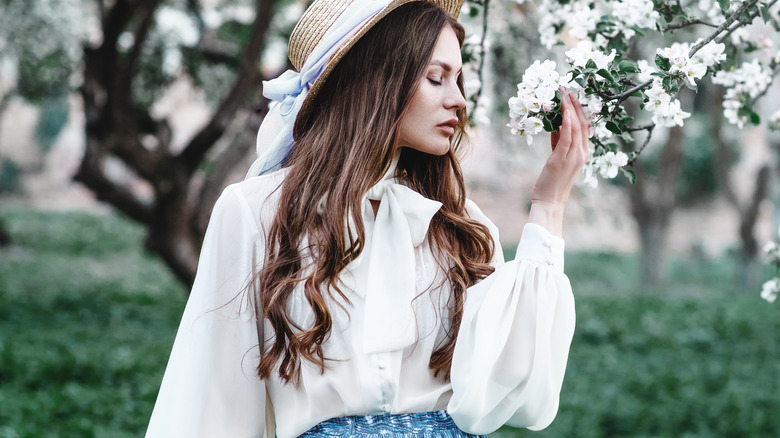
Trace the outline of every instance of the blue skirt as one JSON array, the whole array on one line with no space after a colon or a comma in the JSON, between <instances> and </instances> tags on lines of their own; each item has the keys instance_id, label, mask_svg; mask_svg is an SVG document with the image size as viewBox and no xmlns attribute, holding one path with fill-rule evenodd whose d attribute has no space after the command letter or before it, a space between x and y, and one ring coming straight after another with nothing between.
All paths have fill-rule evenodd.
<instances>
[{"instance_id":1,"label":"blue skirt","mask_svg":"<svg viewBox=\"0 0 780 438\"><path fill-rule=\"evenodd\" d=\"M298 438L335 437L386 438L470 438L474 437L487 438L486 434L479 436L466 433L457 427L451 417L445 411L416 413L355 416L340 417L327 420L318 424L303 434Z\"/></svg>"}]
</instances>

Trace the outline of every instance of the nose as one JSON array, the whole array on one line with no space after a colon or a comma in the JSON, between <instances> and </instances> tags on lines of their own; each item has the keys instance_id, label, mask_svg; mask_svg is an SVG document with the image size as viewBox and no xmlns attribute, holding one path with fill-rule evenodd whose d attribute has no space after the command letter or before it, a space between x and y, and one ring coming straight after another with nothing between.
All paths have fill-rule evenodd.
<instances>
[{"instance_id":1,"label":"nose","mask_svg":"<svg viewBox=\"0 0 780 438\"><path fill-rule=\"evenodd\" d=\"M446 98L445 99L445 107L448 109L453 109L457 110L465 108L466 105L466 101L464 96L457 84L458 83L453 83L448 89Z\"/></svg>"}]
</instances>

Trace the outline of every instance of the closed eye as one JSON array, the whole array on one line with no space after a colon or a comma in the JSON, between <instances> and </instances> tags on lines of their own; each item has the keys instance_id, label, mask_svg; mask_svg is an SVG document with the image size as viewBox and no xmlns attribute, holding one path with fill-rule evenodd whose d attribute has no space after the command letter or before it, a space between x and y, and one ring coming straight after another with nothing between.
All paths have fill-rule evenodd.
<instances>
[{"instance_id":1,"label":"closed eye","mask_svg":"<svg viewBox=\"0 0 780 438\"><path fill-rule=\"evenodd\" d=\"M438 86L443 84L441 83L443 82L434 79L432 78L427 78L428 81L434 85Z\"/></svg>"}]
</instances>

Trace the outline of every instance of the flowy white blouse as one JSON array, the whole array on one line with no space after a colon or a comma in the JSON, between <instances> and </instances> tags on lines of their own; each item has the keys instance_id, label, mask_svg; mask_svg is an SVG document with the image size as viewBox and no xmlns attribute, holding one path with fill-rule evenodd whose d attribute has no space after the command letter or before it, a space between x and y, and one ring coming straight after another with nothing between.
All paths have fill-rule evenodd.
<instances>
[{"instance_id":1,"label":"flowy white blouse","mask_svg":"<svg viewBox=\"0 0 780 438\"><path fill-rule=\"evenodd\" d=\"M504 263L496 228L471 200L467 203L467 215L487 226L495 242L495 272L468 289L448 382L434 376L428 365L432 353L445 338L450 325L447 307L449 292L447 279L425 238L428 222L440 205L387 177L363 198L366 248L339 277L349 303L336 296L329 308L334 326L323 346L328 368L324 371L304 360L299 383L284 384L276 375L262 381L256 374L259 352L254 310L247 295L249 281L264 256L266 233L276 212L286 169L228 186L217 201L205 236L194 285L179 328L146 435L150 438L196 437L264 437L267 399L272 401L278 438L296 437L322 421L341 416L446 410L460 429L473 434L489 434L505 424L537 430L547 427L555 417L575 322L574 301L570 284L563 272L563 240L537 224L525 224L515 260ZM301 290L294 290L288 306L291 317L304 328L311 324L314 316ZM369 199L381 201L375 217ZM271 325L265 322L266 343L272 335Z\"/></svg>"}]
</instances>

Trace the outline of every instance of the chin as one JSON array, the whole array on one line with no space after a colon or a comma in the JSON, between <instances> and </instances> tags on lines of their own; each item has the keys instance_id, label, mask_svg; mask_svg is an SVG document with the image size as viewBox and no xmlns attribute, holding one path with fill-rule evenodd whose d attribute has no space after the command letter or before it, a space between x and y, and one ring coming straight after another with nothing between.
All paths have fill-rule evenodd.
<instances>
[{"instance_id":1,"label":"chin","mask_svg":"<svg viewBox=\"0 0 780 438\"><path fill-rule=\"evenodd\" d=\"M416 146L407 146L408 148L413 149L426 154L438 156L442 156L447 154L450 150L451 146L449 142L445 144L435 145L431 144Z\"/></svg>"}]
</instances>

